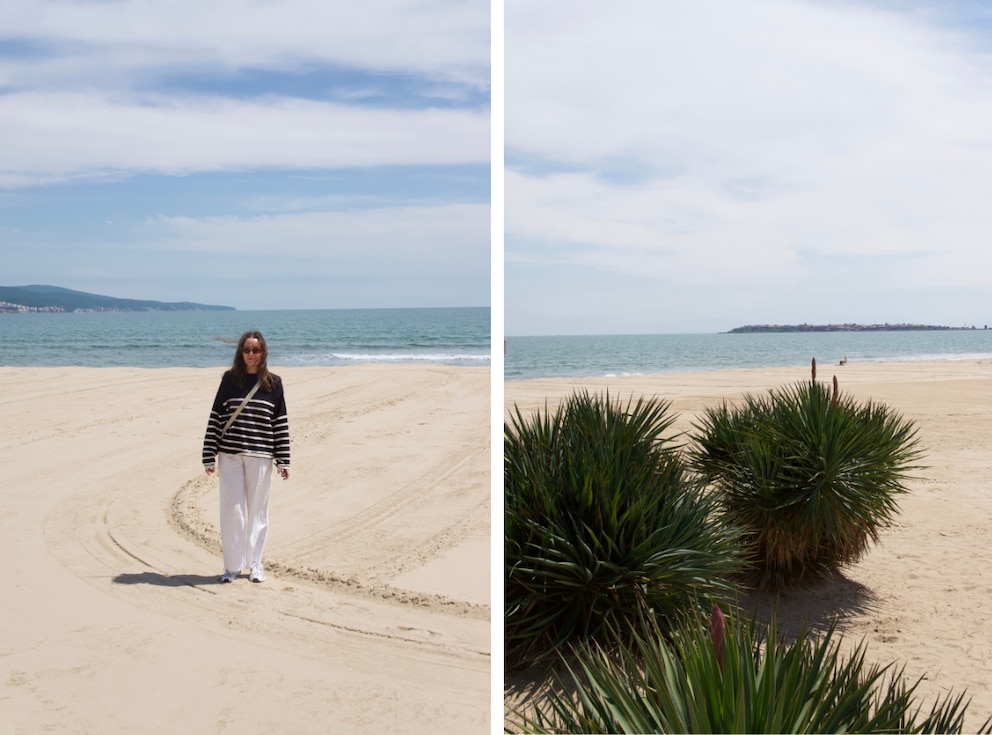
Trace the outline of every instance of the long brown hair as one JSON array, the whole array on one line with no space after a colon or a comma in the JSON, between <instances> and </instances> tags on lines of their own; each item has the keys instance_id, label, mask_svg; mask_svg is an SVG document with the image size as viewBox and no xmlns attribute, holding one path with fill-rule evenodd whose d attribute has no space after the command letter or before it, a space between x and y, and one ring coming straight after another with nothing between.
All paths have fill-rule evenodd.
<instances>
[{"instance_id":1,"label":"long brown hair","mask_svg":"<svg viewBox=\"0 0 992 735\"><path fill-rule=\"evenodd\" d=\"M239 340L231 370L237 383L242 386L247 382L249 375L243 355L243 349L247 340L252 338L257 339L262 350L261 357L258 365L257 380L263 390L271 392L279 378L270 373L267 367L267 361L268 353L266 341L261 333L257 331L248 331L243 334Z\"/></svg>"}]
</instances>

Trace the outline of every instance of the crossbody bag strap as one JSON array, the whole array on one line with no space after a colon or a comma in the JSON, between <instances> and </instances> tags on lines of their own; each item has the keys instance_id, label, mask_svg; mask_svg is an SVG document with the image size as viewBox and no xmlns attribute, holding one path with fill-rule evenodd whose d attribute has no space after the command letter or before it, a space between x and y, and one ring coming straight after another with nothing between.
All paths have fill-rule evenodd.
<instances>
[{"instance_id":1,"label":"crossbody bag strap","mask_svg":"<svg viewBox=\"0 0 992 735\"><path fill-rule=\"evenodd\" d=\"M238 416L259 388L260 383L256 383L227 421L219 436L222 438Z\"/></svg>"}]
</instances>

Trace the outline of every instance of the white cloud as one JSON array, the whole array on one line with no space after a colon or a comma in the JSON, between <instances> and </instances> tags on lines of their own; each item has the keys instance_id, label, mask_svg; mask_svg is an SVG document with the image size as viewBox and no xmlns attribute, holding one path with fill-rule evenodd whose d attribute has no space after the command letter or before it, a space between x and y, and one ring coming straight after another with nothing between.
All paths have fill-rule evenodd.
<instances>
[{"instance_id":1,"label":"white cloud","mask_svg":"<svg viewBox=\"0 0 992 735\"><path fill-rule=\"evenodd\" d=\"M42 282L145 298L180 299L266 308L459 305L488 303L489 206L463 203L484 197L490 152L489 75L490 4L485 0L377 0L351 3L316 0L0 0L0 141L0 198L11 282Z\"/></svg>"},{"instance_id":2,"label":"white cloud","mask_svg":"<svg viewBox=\"0 0 992 735\"><path fill-rule=\"evenodd\" d=\"M0 164L0 187L20 187L77 178L97 178L135 172L175 174L211 170L479 163L489 159L489 112L476 102L489 86L489 6L479 0L387 0L369 3L328 3L317 0L242 0L146 2L139 0L102 1L0 0L5 47L0 57L0 133L6 152ZM326 98L315 100L246 92L243 86L221 91L236 71L249 72L244 84L252 84L252 73L289 74L287 78L267 77L277 90L296 76L333 67ZM390 80L404 79L412 99L399 101ZM450 102L474 95L475 103L461 108ZM375 106L361 106L370 93L379 100ZM178 77L191 86L179 88Z\"/></svg>"},{"instance_id":3,"label":"white cloud","mask_svg":"<svg viewBox=\"0 0 992 735\"><path fill-rule=\"evenodd\" d=\"M632 1L607 10L600 4L551 2L510 5L507 9L507 144L560 160L587 160L628 151L659 165L719 166L720 170L782 164L780 154L817 145L831 155L856 152L906 121L904 117L947 97L951 87L975 95L977 78L948 43L957 39L931 33L891 15L850 7L820 7L797 1L756 0L745 3L705 1L690 3ZM932 120L944 115L940 109L930 109Z\"/></svg>"},{"instance_id":4,"label":"white cloud","mask_svg":"<svg viewBox=\"0 0 992 735\"><path fill-rule=\"evenodd\" d=\"M312 169L362 165L485 162L488 158L489 113L465 110L387 110L355 108L312 101L272 98L245 101L215 98L167 99L153 96L121 99L74 93L0 95L0 138L4 139L6 152L0 164L0 185L12 186L126 170L176 174L194 171L276 167Z\"/></svg>"},{"instance_id":5,"label":"white cloud","mask_svg":"<svg viewBox=\"0 0 992 735\"><path fill-rule=\"evenodd\" d=\"M354 262L379 263L382 270L402 269L414 260L419 267L486 272L489 262L489 206L480 204L449 204L434 206L399 206L343 212L312 212L250 217L160 217L145 223L142 239L147 247L161 250L251 257L278 254L279 258L308 259L333 262L337 266Z\"/></svg>"},{"instance_id":6,"label":"white cloud","mask_svg":"<svg viewBox=\"0 0 992 735\"><path fill-rule=\"evenodd\" d=\"M488 4L480 0L381 0L351 3L314 0L220 0L120 1L0 0L0 17L4 17L4 36L43 40L47 48L56 48L74 63L84 62L80 75L91 80L100 66L114 77L150 66L184 67L193 70L202 65L292 68L319 62L414 73L485 87L488 83L489 55ZM24 66L8 60L2 78L5 84L31 77L36 86L47 78L45 72L56 72L56 80L74 76L71 67L56 61Z\"/></svg>"},{"instance_id":7,"label":"white cloud","mask_svg":"<svg viewBox=\"0 0 992 735\"><path fill-rule=\"evenodd\" d=\"M489 302L489 209L486 205L452 204L416 207L399 206L348 212L313 212L254 217L162 217L149 221L136 235L135 246L143 252L141 260L166 263L165 268L196 271L195 279L214 281L220 302L245 305L246 293L251 292L251 308L323 308L349 306L451 306L484 304Z\"/></svg>"},{"instance_id":8,"label":"white cloud","mask_svg":"<svg viewBox=\"0 0 992 735\"><path fill-rule=\"evenodd\" d=\"M924 23L921 16L880 11L864 4L758 0L745 3L706 0L690 3L634 1L618 5L548 2L506 6L506 139L511 170L506 173L507 260L545 270L549 291L556 288L553 266L565 263L602 271L720 288L751 280L755 289L792 289L802 283L815 298L828 298L830 285L819 278L823 266L865 268L854 280L911 288L979 286L992 261L986 241L992 217L982 198L992 187L992 62L977 38ZM507 312L513 311L514 285L507 277Z\"/></svg>"}]
</instances>

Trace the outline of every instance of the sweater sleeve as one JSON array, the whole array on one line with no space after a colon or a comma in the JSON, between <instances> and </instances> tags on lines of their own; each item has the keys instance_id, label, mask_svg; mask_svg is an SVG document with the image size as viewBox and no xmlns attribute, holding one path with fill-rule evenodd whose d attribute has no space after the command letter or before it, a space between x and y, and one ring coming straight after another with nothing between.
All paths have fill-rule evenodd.
<instances>
[{"instance_id":1,"label":"sweater sleeve","mask_svg":"<svg viewBox=\"0 0 992 735\"><path fill-rule=\"evenodd\" d=\"M277 398L273 412L272 429L274 444L274 460L277 467L281 469L288 469L290 465L290 438L287 407L281 380L277 390Z\"/></svg>"},{"instance_id":2,"label":"sweater sleeve","mask_svg":"<svg viewBox=\"0 0 992 735\"><path fill-rule=\"evenodd\" d=\"M204 437L202 455L203 465L207 468L213 468L215 465L221 431L223 425L221 419L224 411L225 395L225 380L222 379L211 408Z\"/></svg>"}]
</instances>

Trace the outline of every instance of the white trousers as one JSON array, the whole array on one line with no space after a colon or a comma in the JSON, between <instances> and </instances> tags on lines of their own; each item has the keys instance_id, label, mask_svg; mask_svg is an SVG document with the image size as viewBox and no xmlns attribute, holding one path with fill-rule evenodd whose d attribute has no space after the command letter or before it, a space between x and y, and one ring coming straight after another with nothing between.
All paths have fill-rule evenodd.
<instances>
[{"instance_id":1,"label":"white trousers","mask_svg":"<svg viewBox=\"0 0 992 735\"><path fill-rule=\"evenodd\" d=\"M224 570L239 572L255 563L261 563L265 544L267 539L269 501L274 459L221 452L217 457L219 484L220 524Z\"/></svg>"}]
</instances>

